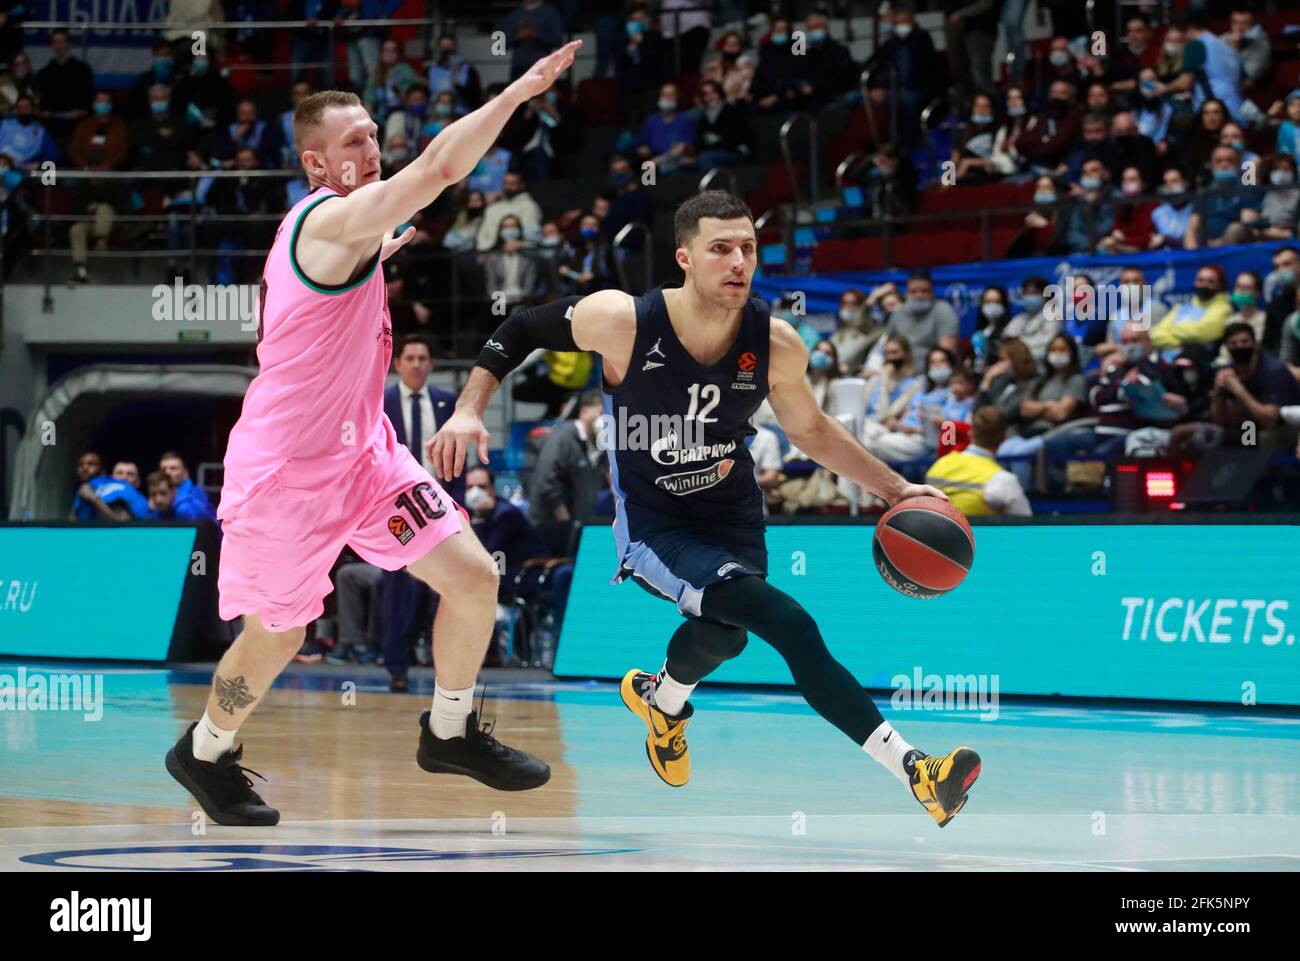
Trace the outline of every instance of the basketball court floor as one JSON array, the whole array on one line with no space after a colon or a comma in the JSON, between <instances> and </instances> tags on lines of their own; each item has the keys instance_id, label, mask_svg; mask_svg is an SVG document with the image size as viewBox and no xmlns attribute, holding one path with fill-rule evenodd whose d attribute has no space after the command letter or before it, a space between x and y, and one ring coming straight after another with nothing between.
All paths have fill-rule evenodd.
<instances>
[{"instance_id":1,"label":"basketball court floor","mask_svg":"<svg viewBox=\"0 0 1300 961\"><path fill-rule=\"evenodd\" d=\"M389 694L382 672L294 666L244 729L245 764L269 779L256 787L283 815L276 828L229 828L203 823L195 804L163 770L163 754L203 708L211 667L165 670L26 663L29 670L104 673L103 718L64 711L0 711L0 870L652 870L656 869L1185 871L1300 870L1300 717L1261 713L1002 703L994 720L959 711L896 711L878 696L883 713L914 745L935 753L966 743L983 755L983 773L963 813L940 831L896 781L791 693L701 688L689 733L694 771L689 786L675 790L658 781L645 758L643 725L623 709L614 684L489 675L485 713L505 741L533 752L553 765L552 781L538 791L497 793L466 779L426 775L414 764L418 716L432 697L432 675L413 674L411 694Z\"/></svg>"}]
</instances>

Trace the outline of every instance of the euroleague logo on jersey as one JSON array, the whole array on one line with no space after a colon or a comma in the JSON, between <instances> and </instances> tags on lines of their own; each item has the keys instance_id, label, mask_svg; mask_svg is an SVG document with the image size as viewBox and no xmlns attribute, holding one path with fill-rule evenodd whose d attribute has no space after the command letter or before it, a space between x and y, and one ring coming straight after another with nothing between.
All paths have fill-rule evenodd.
<instances>
[{"instance_id":1,"label":"euroleague logo on jersey","mask_svg":"<svg viewBox=\"0 0 1300 961\"><path fill-rule=\"evenodd\" d=\"M407 544L414 536L414 532L406 520L399 515L394 515L389 518L388 524L388 528L395 538L403 545Z\"/></svg>"},{"instance_id":2,"label":"euroleague logo on jersey","mask_svg":"<svg viewBox=\"0 0 1300 961\"><path fill-rule=\"evenodd\" d=\"M758 356L752 352L745 352L740 355L738 362L738 369L735 382L731 385L732 389L752 390L757 388L753 382L758 362Z\"/></svg>"}]
</instances>

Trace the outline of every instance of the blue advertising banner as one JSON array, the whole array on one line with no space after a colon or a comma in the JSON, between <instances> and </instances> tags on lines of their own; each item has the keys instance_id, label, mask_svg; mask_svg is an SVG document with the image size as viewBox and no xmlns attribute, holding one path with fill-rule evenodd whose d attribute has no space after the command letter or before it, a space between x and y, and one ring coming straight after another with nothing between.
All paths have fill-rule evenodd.
<instances>
[{"instance_id":1,"label":"blue advertising banner","mask_svg":"<svg viewBox=\"0 0 1300 961\"><path fill-rule=\"evenodd\" d=\"M131 26L159 24L166 20L170 4L164 0L29 0L25 19L34 22L59 22L73 25L71 36L74 54L87 61L94 70L97 88L117 89L129 87L137 74L151 65L151 47L162 31L124 28ZM26 32L26 47L36 71L49 60L49 30L31 30ZM122 26L112 28L75 29L76 23L109 22Z\"/></svg>"},{"instance_id":2,"label":"blue advertising banner","mask_svg":"<svg viewBox=\"0 0 1300 961\"><path fill-rule=\"evenodd\" d=\"M1129 265L1141 267L1153 292L1156 318L1168 308L1191 299L1196 271L1207 263L1219 264L1226 272L1229 284L1240 270L1255 270L1262 277L1270 272L1273 253L1283 242L1218 247L1210 251L1166 251L1127 255L1079 255L984 262L936 267L930 271L935 283L935 294L953 304L962 322L962 336L971 335L981 294L987 286L1005 286L1016 312L1020 312L1020 284L1027 278L1038 275L1061 285L1070 274L1087 273L1096 284L1117 284L1121 270ZM893 269L816 275L754 276L753 285L754 294L772 302L796 290L805 293L807 314L836 314L840 297L845 288L854 287L870 292L875 286L892 281L902 290L910 269Z\"/></svg>"},{"instance_id":3,"label":"blue advertising banner","mask_svg":"<svg viewBox=\"0 0 1300 961\"><path fill-rule=\"evenodd\" d=\"M976 557L968 579L945 597L922 601L897 594L878 576L871 561L871 525L772 525L768 530L770 582L799 600L815 618L830 650L866 688L919 688L918 678L975 676L999 693L1300 705L1300 649L1295 644L1300 611L1300 584L1290 560L1297 544L1297 526L1232 524L975 525ZM662 666L668 640L682 619L671 603L656 600L633 584L608 585L616 560L611 528L585 527L554 667L557 675L617 678L633 667L653 671ZM791 684L788 667L770 646L753 637L741 656L722 665L708 680L751 684Z\"/></svg>"},{"instance_id":4,"label":"blue advertising banner","mask_svg":"<svg viewBox=\"0 0 1300 961\"><path fill-rule=\"evenodd\" d=\"M166 659L196 536L195 527L52 527L17 525L0 527L0 656L20 656L162 660Z\"/></svg>"}]
</instances>

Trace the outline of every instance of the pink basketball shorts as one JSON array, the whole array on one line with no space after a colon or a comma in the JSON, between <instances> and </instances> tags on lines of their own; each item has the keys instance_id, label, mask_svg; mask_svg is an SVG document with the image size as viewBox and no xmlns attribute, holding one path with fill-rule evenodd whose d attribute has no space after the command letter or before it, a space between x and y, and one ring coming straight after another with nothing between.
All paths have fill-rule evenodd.
<instances>
[{"instance_id":1,"label":"pink basketball shorts","mask_svg":"<svg viewBox=\"0 0 1300 961\"><path fill-rule=\"evenodd\" d=\"M225 621L250 612L260 614L266 627L280 632L309 624L323 613L323 598L333 589L329 574L345 544L363 559L385 570L400 570L461 529L460 516L468 516L403 446L388 447L381 441L364 452L349 473L327 489L300 489L286 485L283 469L256 486L230 516L224 518L219 574L219 614Z\"/></svg>"}]
</instances>

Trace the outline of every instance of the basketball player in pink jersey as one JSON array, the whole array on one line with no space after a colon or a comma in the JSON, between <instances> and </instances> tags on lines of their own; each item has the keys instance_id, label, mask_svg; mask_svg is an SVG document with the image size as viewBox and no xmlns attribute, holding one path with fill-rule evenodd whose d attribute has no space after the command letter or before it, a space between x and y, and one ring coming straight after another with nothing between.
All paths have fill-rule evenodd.
<instances>
[{"instance_id":1,"label":"basketball player in pink jersey","mask_svg":"<svg viewBox=\"0 0 1300 961\"><path fill-rule=\"evenodd\" d=\"M220 615L227 620L243 615L244 629L217 666L205 713L167 754L166 768L220 825L272 825L280 816L254 791L234 744L236 732L304 641L305 625L321 616L331 568L344 545L384 570L406 569L441 595L433 636L436 682L431 710L422 714L417 762L427 772L465 774L499 790L524 790L544 785L551 773L546 763L501 743L480 727L472 705L475 683L494 625L499 580L492 561L470 528L466 515L397 439L381 403L393 345L381 262L414 236L413 226L396 238L393 231L472 171L518 106L543 93L572 62L580 42L572 42L542 59L490 103L446 127L411 164L387 180L381 179L378 129L355 94L329 90L307 97L294 112L294 136L313 191L291 209L280 225L263 273L258 353L260 372L251 385L229 440L219 515L225 532L219 574Z\"/></svg>"}]
</instances>

